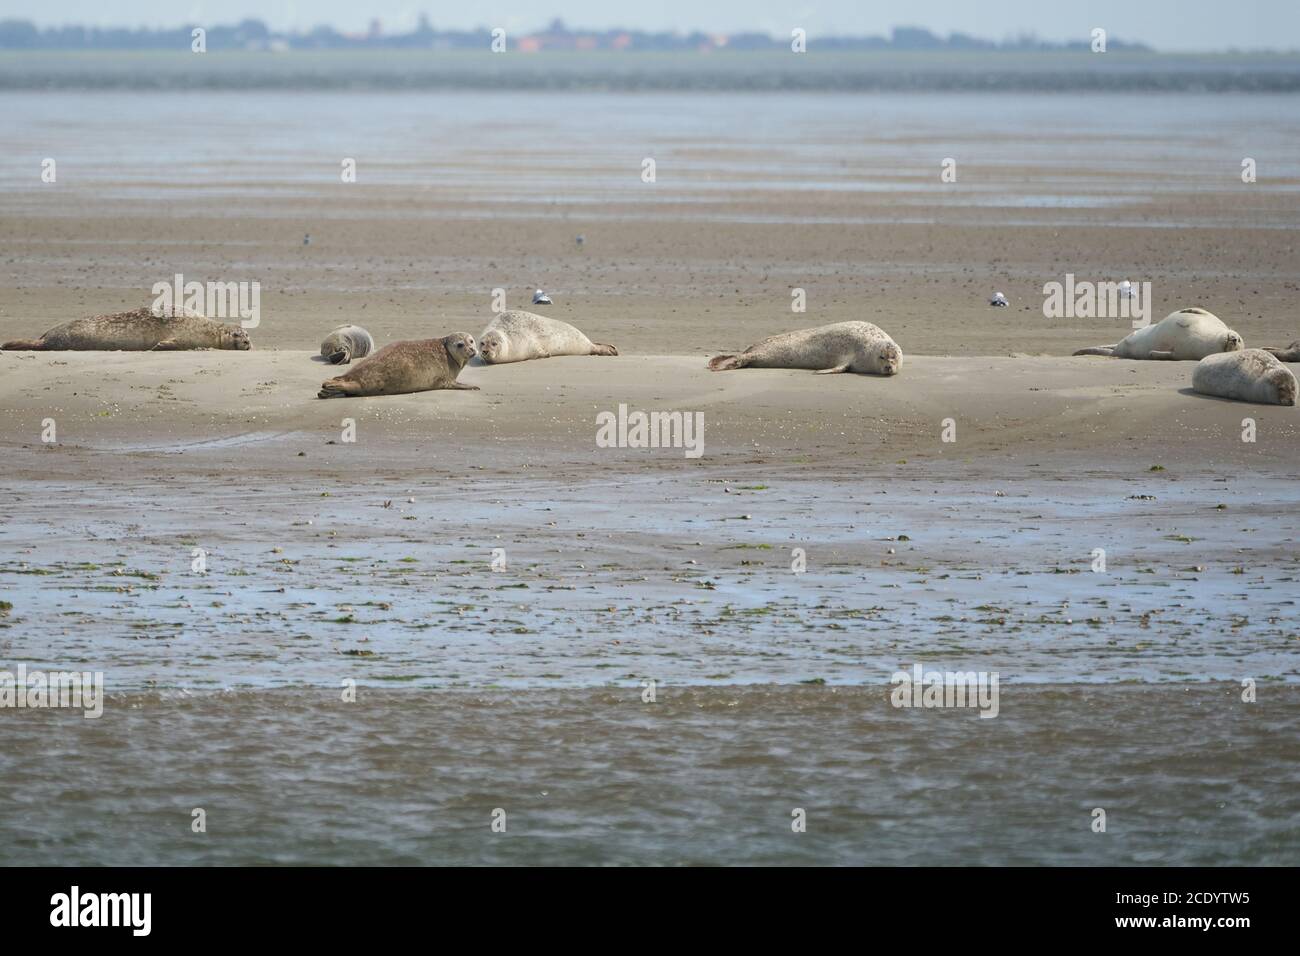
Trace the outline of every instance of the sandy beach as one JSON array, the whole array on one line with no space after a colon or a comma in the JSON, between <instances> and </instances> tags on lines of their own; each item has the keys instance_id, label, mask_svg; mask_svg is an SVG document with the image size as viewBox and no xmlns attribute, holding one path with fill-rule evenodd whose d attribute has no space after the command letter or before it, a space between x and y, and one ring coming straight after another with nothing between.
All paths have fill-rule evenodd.
<instances>
[{"instance_id":1,"label":"sandy beach","mask_svg":"<svg viewBox=\"0 0 1300 956\"><path fill-rule=\"evenodd\" d=\"M573 357L464 369L459 381L479 386L479 392L433 392L365 399L319 400L315 391L339 370L304 351L168 353L0 353L0 400L4 405L12 477L49 475L53 460L73 479L90 451L130 462L162 455L165 469L186 467L170 457L237 450L239 461L347 481L389 466L429 468L464 477L478 471L518 474L522 468L568 466L582 473L725 468L748 462L781 471L802 462L822 476L846 470L891 475L898 465L950 461L992 464L1009 475L1030 465L1049 475L1120 464L1134 474L1172 462L1201 470L1294 473L1299 423L1292 407L1250 405L1196 394L1190 389L1192 363L1133 362L1093 357L907 355L902 374L894 378L758 369L710 373L706 354ZM679 449L598 448L596 415L623 405L643 411L703 412L705 454L689 461ZM41 444L42 421L51 416L57 424L55 448ZM1242 443L1242 418L1257 422L1256 442ZM356 442L342 442L342 419L356 419ZM955 422L954 441L943 441L945 419Z\"/></svg>"},{"instance_id":2,"label":"sandy beach","mask_svg":"<svg viewBox=\"0 0 1300 956\"><path fill-rule=\"evenodd\" d=\"M2 797L0 863L75 844L85 863L800 863L1295 864L1300 590L1300 420L1296 409L1211 399L1190 391L1193 364L1071 357L1073 349L1119 341L1129 320L1045 318L1042 285L1065 277L1152 282L1154 319L1184 305L1210 308L1255 347L1300 340L1300 170L1294 97L1078 95L1064 125L1061 99L1028 95L460 94L413 95L261 93L236 117L227 94L0 92L0 110L12 118L0 191L0 339L35 336L70 318L148 305L152 284L173 277L262 283L262 315L249 352L0 352L0 664L102 670L110 696L102 720L32 712L0 719L0 778L11 779L30 748L88 761L116 795L88 802L45 767ZM483 330L495 288L522 309L539 286L556 300L547 310L622 353L463 370L477 390L323 401L320 338L353 321L386 342ZM895 378L769 370L709 373L705 361L779 331L854 319L880 324L904 349ZM895 710L886 703L890 674L913 663L1002 674L1005 717ZM704 451L599 447L596 416L620 408L702 414ZM188 842L188 808L208 801L240 836L201 847ZM809 804L837 822L811 842L790 847L789 808ZM490 846L480 829L494 806L519 808L520 842ZM413 837L415 793L455 823L441 838ZM60 159L57 185L12 158L19 138ZM364 784L350 806L328 785L336 747ZM1090 839L1088 811L1102 801L1120 809L1110 843ZM131 815L130 842L101 839L85 815ZM1243 141L1269 174L1250 186L1239 179ZM363 689L351 717L330 711L345 680ZM663 689L663 710L641 709L646 680ZM958 156L956 185L939 183L939 161ZM344 156L358 156L359 182L338 182ZM659 158L657 183L637 178L648 155ZM1241 702L1244 680L1259 683L1259 703ZM639 797L645 774L672 783ZM337 833L344 812L370 822Z\"/></svg>"}]
</instances>

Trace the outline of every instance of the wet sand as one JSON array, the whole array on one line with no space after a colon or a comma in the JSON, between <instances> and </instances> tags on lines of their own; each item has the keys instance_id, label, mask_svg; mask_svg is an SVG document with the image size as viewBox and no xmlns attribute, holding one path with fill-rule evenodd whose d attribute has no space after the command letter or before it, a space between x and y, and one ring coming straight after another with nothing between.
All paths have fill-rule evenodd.
<instances>
[{"instance_id":1,"label":"wet sand","mask_svg":"<svg viewBox=\"0 0 1300 956\"><path fill-rule=\"evenodd\" d=\"M604 336L630 355L687 355L733 349L788 328L861 318L886 328L909 355L1068 354L1078 347L1116 342L1130 327L1125 319L1045 319L1042 286L1072 273L1083 281L1152 281L1154 319L1191 304L1211 309L1255 345L1284 345L1299 337L1300 256L1291 237L1300 213L1300 135L1295 96L1140 96L519 94L186 94L1 92L0 108L25 139L10 142L15 157L33 141L62 163L57 184L41 184L38 167L0 159L0 327L8 336L34 336L70 318L147 305L153 284L173 278L261 282L263 322L253 335L256 347L314 351L331 327L361 322L381 341L483 328L497 287L510 307L525 306L539 285L556 301L549 313ZM1257 183L1241 182L1243 154L1260 164ZM339 181L343 157L357 159L357 182ZM957 182L940 182L941 161L957 160ZM806 290L807 312L791 312L794 288ZM656 182L640 179L644 158L656 159ZM1009 296L1010 309L986 306L994 290ZM261 151L245 146L264 129Z\"/></svg>"},{"instance_id":2,"label":"wet sand","mask_svg":"<svg viewBox=\"0 0 1300 956\"><path fill-rule=\"evenodd\" d=\"M5 656L33 667L103 670L109 689L336 686L341 679L431 687L567 687L615 684L877 683L918 660L951 670L998 671L1006 682L1297 681L1298 490L1293 479L1258 477L1227 482L1196 473L1025 477L946 464L805 479L789 467L753 466L600 479L392 476L343 482L297 472L213 477L211 451L178 472L158 460L149 482L104 479L92 487L62 479L0 483L8 505L0 586L13 607L0 632ZM105 455L82 457L88 467L108 467Z\"/></svg>"}]
</instances>

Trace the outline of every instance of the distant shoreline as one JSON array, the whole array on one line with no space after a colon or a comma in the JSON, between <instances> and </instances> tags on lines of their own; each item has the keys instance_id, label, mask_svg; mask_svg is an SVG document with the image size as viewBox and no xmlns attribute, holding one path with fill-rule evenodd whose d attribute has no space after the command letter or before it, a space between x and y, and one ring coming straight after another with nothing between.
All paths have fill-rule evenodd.
<instances>
[{"instance_id":1,"label":"distant shoreline","mask_svg":"<svg viewBox=\"0 0 1300 956\"><path fill-rule=\"evenodd\" d=\"M943 35L918 26L896 25L885 35L828 35L795 21L778 30L648 30L619 27L601 29L571 28L557 18L544 28L527 30L490 22L466 29L439 29L423 14L415 28L406 32L385 31L381 20L373 17L366 32L342 32L326 24L307 30L274 29L256 18L223 24L195 21L160 28L106 27L80 24L39 27L27 20L0 20L0 49L89 50L189 50L192 45L212 51L273 50L481 50L531 52L545 51L688 52L740 51L801 52L814 48L823 51L1091 51L1094 47L1114 51L1150 51L1149 47L1097 28L1064 40L1045 40L1028 31L1000 41L956 31Z\"/></svg>"},{"instance_id":2,"label":"distant shoreline","mask_svg":"<svg viewBox=\"0 0 1300 956\"><path fill-rule=\"evenodd\" d=\"M0 51L0 90L79 89L194 89L215 90L370 89L387 91L448 89L547 90L948 92L1105 92L1300 93L1300 54L1170 54L1115 52L1100 54L1059 51L821 51L801 55L773 51L521 52L493 54L488 50L358 50L228 51L203 54L165 50L58 50Z\"/></svg>"}]
</instances>

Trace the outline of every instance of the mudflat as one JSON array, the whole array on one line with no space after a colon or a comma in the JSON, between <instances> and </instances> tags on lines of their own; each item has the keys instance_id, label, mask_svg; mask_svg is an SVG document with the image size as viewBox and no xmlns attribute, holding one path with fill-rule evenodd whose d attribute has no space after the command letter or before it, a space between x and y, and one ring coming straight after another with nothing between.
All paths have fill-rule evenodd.
<instances>
[{"instance_id":1,"label":"mudflat","mask_svg":"<svg viewBox=\"0 0 1300 956\"><path fill-rule=\"evenodd\" d=\"M17 780L18 754L56 742L123 799L88 798L45 771L11 794L0 861L20 863L81 833L84 862L383 862L929 862L958 845L979 861L1021 863L1294 863L1297 635L1300 444L1296 409L1217 400L1191 392L1192 364L1070 357L1074 348L1118 342L1130 319L1045 317L1043 285L1066 280L1152 282L1152 320L1187 305L1211 309L1255 347L1297 340L1300 113L1293 97L745 94L233 93L209 93L0 93L0 110L60 165L57 184L9 165L0 189L0 338L33 337L73 317L146 306L155 282L259 281L261 310L250 353L0 353L0 652L6 665L102 671L109 694L101 720L30 711L0 726L0 777ZM526 309L536 287L555 300L546 310L621 353L464 369L471 390L321 402L319 340L344 322L365 326L377 343L483 330L495 299ZM706 360L780 331L850 320L873 321L903 348L902 374L891 378L775 370L707 371ZM916 664L1001 674L1002 715L893 709L885 701L891 674ZM622 411L700 416L703 453L599 444L598 416ZM399 815L394 796L420 792L463 827L454 838L420 842L416 820L325 846L321 832ZM216 807L243 836L205 848L187 842L190 806ZM322 762L342 746L359 778L393 782L342 800ZM634 750L633 777L672 780L661 799L601 774ZM496 846L476 831L503 805L526 838ZM248 789L234 795L189 764L247 767ZM790 808L805 807L821 834L791 848ZM129 843L105 842L99 819L137 820ZM1088 830L1096 805L1113 811L1109 838ZM1241 181L1242 142L1260 164L1257 183ZM436 767L413 758L439 733ZM464 785L429 789L438 766ZM944 158L957 159L956 183L939 180ZM357 160L357 183L339 181L346 157ZM641 181L643 158L657 159L657 181ZM654 681L662 711L640 697Z\"/></svg>"}]
</instances>

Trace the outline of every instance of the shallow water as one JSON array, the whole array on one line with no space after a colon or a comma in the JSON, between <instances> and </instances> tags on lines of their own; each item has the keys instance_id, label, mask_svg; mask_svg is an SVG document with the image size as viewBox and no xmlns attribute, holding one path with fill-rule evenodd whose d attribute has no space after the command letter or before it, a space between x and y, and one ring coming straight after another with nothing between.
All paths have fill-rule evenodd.
<instances>
[{"instance_id":1,"label":"shallow water","mask_svg":"<svg viewBox=\"0 0 1300 956\"><path fill-rule=\"evenodd\" d=\"M151 694L112 698L99 721L47 710L0 720L0 864L931 864L1179 865L1294 864L1300 856L1300 775L1295 742L1300 731L1300 697L1295 687L1262 688L1256 704L1242 703L1235 686L1017 687L1002 690L1002 714L987 721L968 711L894 709L882 688L771 687L661 689L656 703L643 703L638 688L616 691L367 691L348 704L335 692L269 691L187 696ZM205 810L207 833L190 832L193 809ZM795 809L806 811L806 833L792 832ZM1092 832L1097 807L1106 812L1106 833ZM493 811L504 811L506 832L492 832Z\"/></svg>"},{"instance_id":2,"label":"shallow water","mask_svg":"<svg viewBox=\"0 0 1300 956\"><path fill-rule=\"evenodd\" d=\"M872 684L917 660L945 669L998 671L1004 682L1300 681L1295 611L1300 595L1300 486L1288 478L1068 479L863 476L857 481L774 479L762 468L754 476L641 477L562 483L542 479L274 484L239 476L61 487L55 482L0 486L10 511L1 530L0 592L14 609L0 624L0 651L8 662L103 671L110 689L338 686L342 679L433 687L578 687L594 685L792 683ZM147 513L114 516L119 500L151 501ZM196 547L205 551L205 573L191 571ZM1093 571L1098 547L1105 550L1105 572ZM52 513L51 497L71 503Z\"/></svg>"},{"instance_id":3,"label":"shallow water","mask_svg":"<svg viewBox=\"0 0 1300 956\"><path fill-rule=\"evenodd\" d=\"M940 193L949 216L963 211L1023 222L1025 210L1049 211L1057 223L1073 222L1070 211L1116 208L1188 192L1240 196L1243 155L1260 156L1261 171L1251 193L1284 195L1300 190L1300 101L1296 96L1076 94L1045 97L1022 93L263 92L0 92L0 187L8 207L42 215L59 215L57 201L92 189L98 202L186 204L211 215L268 216L284 203L333 196L316 214L346 220L369 186L406 192L418 202L391 206L386 215L427 216L418 199L468 203L467 215L588 215L614 203L622 220L669 216L746 222L743 212L727 205L766 196L795 206L766 212L763 221L907 221L906 208L891 208L889 219L826 206L826 195L933 203ZM1294 224L1287 210L1227 202L1203 220L1257 226ZM29 156L35 142L62 172L55 193ZM958 188L943 188L939 164L957 158ZM345 156L357 160L357 183L340 183L340 163ZM655 182L642 182L643 159L656 160ZM1162 220L1158 207L1133 222Z\"/></svg>"}]
</instances>

